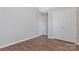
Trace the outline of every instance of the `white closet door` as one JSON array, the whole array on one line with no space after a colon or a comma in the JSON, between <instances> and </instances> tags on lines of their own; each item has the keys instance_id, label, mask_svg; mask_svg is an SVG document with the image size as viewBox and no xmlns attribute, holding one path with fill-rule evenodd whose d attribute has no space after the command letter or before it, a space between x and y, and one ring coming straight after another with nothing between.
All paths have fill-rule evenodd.
<instances>
[{"instance_id":1,"label":"white closet door","mask_svg":"<svg viewBox=\"0 0 79 59\"><path fill-rule=\"evenodd\" d=\"M76 34L77 36L76 31L76 19L77 21L76 16L76 8L67 8L69 9L65 9L60 11L53 12L53 37L59 39L67 41L74 42L76 41Z\"/></svg>"}]
</instances>

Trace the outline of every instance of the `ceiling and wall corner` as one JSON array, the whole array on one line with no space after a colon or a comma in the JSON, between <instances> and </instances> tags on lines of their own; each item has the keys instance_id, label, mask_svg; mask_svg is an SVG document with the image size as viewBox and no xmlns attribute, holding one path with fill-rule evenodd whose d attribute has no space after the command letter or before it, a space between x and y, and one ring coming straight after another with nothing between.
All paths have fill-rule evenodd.
<instances>
[{"instance_id":1,"label":"ceiling and wall corner","mask_svg":"<svg viewBox=\"0 0 79 59\"><path fill-rule=\"evenodd\" d=\"M38 7L39 11L44 13L48 13L48 10L54 7Z\"/></svg>"}]
</instances>

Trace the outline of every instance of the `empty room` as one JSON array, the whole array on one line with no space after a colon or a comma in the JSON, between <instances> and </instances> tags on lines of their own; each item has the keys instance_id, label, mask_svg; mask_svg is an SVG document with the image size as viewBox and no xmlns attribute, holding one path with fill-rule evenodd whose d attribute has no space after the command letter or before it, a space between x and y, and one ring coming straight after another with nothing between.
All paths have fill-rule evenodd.
<instances>
[{"instance_id":1,"label":"empty room","mask_svg":"<svg viewBox=\"0 0 79 59\"><path fill-rule=\"evenodd\" d=\"M0 51L78 51L79 49L79 25L78 27L79 23L79 8L77 7L0 7Z\"/></svg>"}]
</instances>

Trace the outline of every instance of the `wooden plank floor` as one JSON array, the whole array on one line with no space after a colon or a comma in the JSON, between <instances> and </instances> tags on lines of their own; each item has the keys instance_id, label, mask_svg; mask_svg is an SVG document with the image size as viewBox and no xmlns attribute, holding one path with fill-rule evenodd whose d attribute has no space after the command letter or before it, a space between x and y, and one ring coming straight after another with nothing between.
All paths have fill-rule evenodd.
<instances>
[{"instance_id":1,"label":"wooden plank floor","mask_svg":"<svg viewBox=\"0 0 79 59\"><path fill-rule=\"evenodd\" d=\"M48 39L48 37L46 36L41 36L30 40L19 43L5 48L0 49L0 51L78 51L79 50L79 46L78 46L73 43L71 43L59 40L53 39Z\"/></svg>"}]
</instances>

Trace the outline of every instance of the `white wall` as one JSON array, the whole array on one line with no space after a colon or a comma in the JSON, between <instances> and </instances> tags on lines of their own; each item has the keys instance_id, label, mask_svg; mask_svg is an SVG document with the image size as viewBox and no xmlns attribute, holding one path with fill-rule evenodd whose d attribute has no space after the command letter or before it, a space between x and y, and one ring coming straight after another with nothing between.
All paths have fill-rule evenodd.
<instances>
[{"instance_id":1,"label":"white wall","mask_svg":"<svg viewBox=\"0 0 79 59\"><path fill-rule=\"evenodd\" d=\"M76 32L77 28L77 24L76 20L77 22L76 15L76 8L64 8L66 9L62 9L57 11L58 10L55 11L51 10L53 11L49 11L49 19L48 17L49 23L48 22L49 26L49 31L48 29L49 33L49 37L60 39L67 41L74 42L76 41L77 37L77 30Z\"/></svg>"},{"instance_id":2,"label":"white wall","mask_svg":"<svg viewBox=\"0 0 79 59\"><path fill-rule=\"evenodd\" d=\"M30 7L24 7L26 8L20 7L9 7L11 8L6 7L4 8L0 8L0 46L3 45L13 42L17 41L22 40L25 38L27 38L38 35L38 9L33 7L34 8Z\"/></svg>"},{"instance_id":3,"label":"white wall","mask_svg":"<svg viewBox=\"0 0 79 59\"><path fill-rule=\"evenodd\" d=\"M77 20L78 18L77 23L77 28L78 26L77 33L78 31L77 36L77 42L79 45L79 8L77 6Z\"/></svg>"},{"instance_id":4,"label":"white wall","mask_svg":"<svg viewBox=\"0 0 79 59\"><path fill-rule=\"evenodd\" d=\"M47 35L48 33L48 17L47 13L45 13L39 12L39 34L42 35Z\"/></svg>"}]
</instances>

